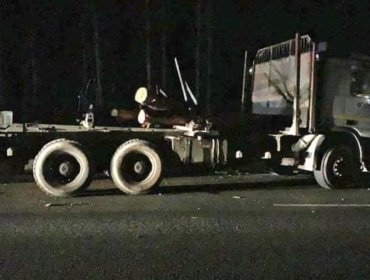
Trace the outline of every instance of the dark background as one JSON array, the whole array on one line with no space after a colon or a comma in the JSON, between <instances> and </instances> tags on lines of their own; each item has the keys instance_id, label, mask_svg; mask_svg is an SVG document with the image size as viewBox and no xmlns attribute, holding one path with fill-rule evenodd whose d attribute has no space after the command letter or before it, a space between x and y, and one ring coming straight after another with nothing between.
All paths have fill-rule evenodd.
<instances>
[{"instance_id":1,"label":"dark background","mask_svg":"<svg viewBox=\"0 0 370 280\"><path fill-rule=\"evenodd\" d=\"M353 52L370 54L369 42L370 32L370 2L365 0L352 1L344 0L331 1L257 0L208 1L204 0L172 1L168 0L106 1L45 0L27 1L1 0L0 5L0 108L14 111L16 121L32 121L72 123L76 116L78 95L89 79L94 79L88 91L90 100L99 108L108 111L111 107L134 108L133 96L137 88L146 85L153 88L158 84L171 96L178 99L182 97L173 61L174 56L178 58L184 76L200 101L202 110L212 112L237 110L241 91L244 51L248 50L251 58L258 48L292 38L296 32L308 33L317 40L327 41L334 55L343 55Z\"/></svg>"}]
</instances>

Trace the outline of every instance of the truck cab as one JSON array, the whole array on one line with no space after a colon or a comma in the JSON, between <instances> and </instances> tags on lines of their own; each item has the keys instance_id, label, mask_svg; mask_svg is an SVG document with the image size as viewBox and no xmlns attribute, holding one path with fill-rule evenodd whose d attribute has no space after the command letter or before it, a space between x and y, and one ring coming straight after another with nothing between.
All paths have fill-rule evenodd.
<instances>
[{"instance_id":1,"label":"truck cab","mask_svg":"<svg viewBox=\"0 0 370 280\"><path fill-rule=\"evenodd\" d=\"M323 55L319 46L308 35L301 37L298 33L294 39L264 48L258 51L253 64L252 89L252 113L263 117L274 116L274 123L269 134L274 138L276 143L275 147L267 152L276 164L299 170L313 172L319 185L328 189L363 185L358 179L367 174L370 169L370 161L368 157L370 149L370 58L362 55L355 55L345 58L328 58Z\"/></svg>"}]
</instances>

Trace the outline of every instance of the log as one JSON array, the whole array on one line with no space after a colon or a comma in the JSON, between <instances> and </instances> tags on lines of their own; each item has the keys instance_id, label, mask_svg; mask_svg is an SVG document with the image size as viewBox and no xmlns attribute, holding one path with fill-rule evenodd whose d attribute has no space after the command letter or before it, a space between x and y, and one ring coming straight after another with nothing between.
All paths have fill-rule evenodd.
<instances>
[{"instance_id":1,"label":"log","mask_svg":"<svg viewBox=\"0 0 370 280\"><path fill-rule=\"evenodd\" d=\"M151 100L148 100L149 98L148 92L146 88L144 87L140 87L136 92L134 97L135 101L142 105L146 104L151 102Z\"/></svg>"},{"instance_id":2,"label":"log","mask_svg":"<svg viewBox=\"0 0 370 280\"><path fill-rule=\"evenodd\" d=\"M137 102L144 107L150 108L153 111L167 111L185 114L187 110L185 104L183 104L171 98L167 98L162 95L158 95L158 94L152 92L148 92L148 90L144 87L140 87L136 92L135 97L135 101Z\"/></svg>"},{"instance_id":3,"label":"log","mask_svg":"<svg viewBox=\"0 0 370 280\"><path fill-rule=\"evenodd\" d=\"M117 121L122 123L136 121L139 111L139 109L132 110L120 109L113 109L111 112L111 116L117 120Z\"/></svg>"},{"instance_id":4,"label":"log","mask_svg":"<svg viewBox=\"0 0 370 280\"><path fill-rule=\"evenodd\" d=\"M155 111L148 108L144 109L141 109L138 115L137 121L144 127L148 127L151 124L171 127L175 125L184 125L190 121L190 119L184 116L173 114L164 114L161 112Z\"/></svg>"}]
</instances>

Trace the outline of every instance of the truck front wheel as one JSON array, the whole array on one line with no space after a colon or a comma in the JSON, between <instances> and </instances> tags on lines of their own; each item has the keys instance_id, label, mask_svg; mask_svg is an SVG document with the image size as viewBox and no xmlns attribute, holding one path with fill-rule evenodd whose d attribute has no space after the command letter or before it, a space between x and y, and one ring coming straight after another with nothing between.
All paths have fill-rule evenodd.
<instances>
[{"instance_id":1,"label":"truck front wheel","mask_svg":"<svg viewBox=\"0 0 370 280\"><path fill-rule=\"evenodd\" d=\"M33 173L36 184L47 194L58 197L65 197L70 196L76 192L88 186L91 180L91 169L89 160L82 148L81 145L76 142L64 139L57 139L46 144L39 152L35 158L33 166Z\"/></svg>"},{"instance_id":2,"label":"truck front wheel","mask_svg":"<svg viewBox=\"0 0 370 280\"><path fill-rule=\"evenodd\" d=\"M355 158L352 152L348 147L340 145L329 148L325 153L323 157L321 162L320 169L314 171L314 176L318 184L322 187L326 189L330 189L345 188L353 187L358 185L358 180L360 172L360 168L356 164Z\"/></svg>"},{"instance_id":3,"label":"truck front wheel","mask_svg":"<svg viewBox=\"0 0 370 280\"><path fill-rule=\"evenodd\" d=\"M143 140L135 139L126 142L119 146L112 158L111 163L111 168L110 168L112 180L119 189L128 194L141 194L147 192L159 182L162 171L162 164L161 159L155 149L149 142Z\"/></svg>"}]
</instances>

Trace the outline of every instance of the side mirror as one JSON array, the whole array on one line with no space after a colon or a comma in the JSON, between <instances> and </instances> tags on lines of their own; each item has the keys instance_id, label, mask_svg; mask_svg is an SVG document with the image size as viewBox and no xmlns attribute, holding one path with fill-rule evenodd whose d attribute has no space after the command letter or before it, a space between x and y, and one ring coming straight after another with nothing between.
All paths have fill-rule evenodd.
<instances>
[{"instance_id":1,"label":"side mirror","mask_svg":"<svg viewBox=\"0 0 370 280\"><path fill-rule=\"evenodd\" d=\"M320 42L317 44L317 48L316 52L319 53L326 52L328 49L328 43L326 42Z\"/></svg>"}]
</instances>

